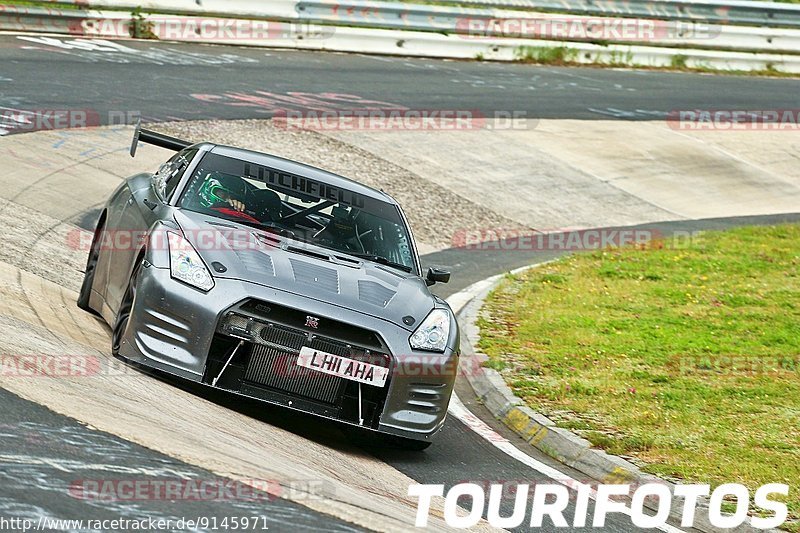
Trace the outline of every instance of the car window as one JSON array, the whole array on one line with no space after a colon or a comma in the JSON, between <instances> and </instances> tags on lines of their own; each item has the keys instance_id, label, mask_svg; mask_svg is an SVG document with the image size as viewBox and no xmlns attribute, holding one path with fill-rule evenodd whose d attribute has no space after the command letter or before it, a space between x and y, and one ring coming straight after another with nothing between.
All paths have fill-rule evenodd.
<instances>
[{"instance_id":1,"label":"car window","mask_svg":"<svg viewBox=\"0 0 800 533\"><path fill-rule=\"evenodd\" d=\"M178 205L183 208L211 214L278 233L285 236L366 259L379 262L411 272L416 270L409 232L397 206L391 203L303 176L292 175L270 168L215 154L206 154L195 170Z\"/></svg>"},{"instance_id":2,"label":"car window","mask_svg":"<svg viewBox=\"0 0 800 533\"><path fill-rule=\"evenodd\" d=\"M189 164L199 150L195 149L188 149L180 152L171 158L159 168L158 172L154 176L155 189L163 201L168 201L178 184Z\"/></svg>"}]
</instances>

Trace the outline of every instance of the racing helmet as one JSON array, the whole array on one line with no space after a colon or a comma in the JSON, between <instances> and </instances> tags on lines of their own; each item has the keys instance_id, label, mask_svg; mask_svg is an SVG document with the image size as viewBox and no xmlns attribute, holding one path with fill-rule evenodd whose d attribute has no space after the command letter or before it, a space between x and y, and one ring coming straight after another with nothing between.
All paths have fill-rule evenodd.
<instances>
[{"instance_id":1,"label":"racing helmet","mask_svg":"<svg viewBox=\"0 0 800 533\"><path fill-rule=\"evenodd\" d=\"M223 204L227 204L228 199L244 200L246 188L245 182L242 178L217 172L210 172L206 177L198 192L198 202L202 207L209 208Z\"/></svg>"}]
</instances>

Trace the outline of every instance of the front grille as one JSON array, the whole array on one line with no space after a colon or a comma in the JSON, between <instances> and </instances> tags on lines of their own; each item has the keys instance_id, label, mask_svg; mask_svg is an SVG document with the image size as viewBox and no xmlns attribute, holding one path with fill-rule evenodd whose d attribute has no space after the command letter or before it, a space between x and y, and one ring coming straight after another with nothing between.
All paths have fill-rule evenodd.
<instances>
[{"instance_id":1,"label":"front grille","mask_svg":"<svg viewBox=\"0 0 800 533\"><path fill-rule=\"evenodd\" d=\"M363 349L328 338L309 334L300 330L276 324L258 322L251 326L251 331L260 328L257 334L260 342L252 344L250 356L244 375L244 381L255 385L330 404L338 403L349 381L341 378L298 366L296 362L300 349L305 346L336 355L360 360L387 367L389 366L389 357L383 354L371 353Z\"/></svg>"},{"instance_id":2,"label":"front grille","mask_svg":"<svg viewBox=\"0 0 800 533\"><path fill-rule=\"evenodd\" d=\"M321 337L334 338L343 343L370 349L374 352L387 353L388 348L379 336L373 331L328 317L322 317L316 330L312 330L305 326L308 318L308 312L261 300L249 299L227 313L228 321L237 315L243 319L242 323L246 324L248 317L259 323L281 324L296 331L308 332Z\"/></svg>"},{"instance_id":3,"label":"front grille","mask_svg":"<svg viewBox=\"0 0 800 533\"><path fill-rule=\"evenodd\" d=\"M259 336L263 341L289 350L297 354L303 346L307 343L309 337L305 333L285 327L276 326L271 324L267 324L262 327L260 331Z\"/></svg>"}]
</instances>

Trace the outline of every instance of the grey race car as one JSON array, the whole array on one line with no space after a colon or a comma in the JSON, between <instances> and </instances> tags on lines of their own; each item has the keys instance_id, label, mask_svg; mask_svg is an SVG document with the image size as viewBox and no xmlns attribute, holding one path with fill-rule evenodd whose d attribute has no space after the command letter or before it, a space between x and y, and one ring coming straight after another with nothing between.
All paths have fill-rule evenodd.
<instances>
[{"instance_id":1,"label":"grey race car","mask_svg":"<svg viewBox=\"0 0 800 533\"><path fill-rule=\"evenodd\" d=\"M139 141L178 151L154 174L140 174L127 179L112 195L102 211L92 243L78 305L101 316L112 328L112 353L118 357L203 384L377 432L411 449L424 449L443 424L454 384L459 352L459 329L448 303L430 293L427 286L449 280L449 272L431 268L423 275L416 247L403 212L389 195L320 169L265 154L207 143L190 143L137 127L131 150L133 156Z\"/></svg>"}]
</instances>

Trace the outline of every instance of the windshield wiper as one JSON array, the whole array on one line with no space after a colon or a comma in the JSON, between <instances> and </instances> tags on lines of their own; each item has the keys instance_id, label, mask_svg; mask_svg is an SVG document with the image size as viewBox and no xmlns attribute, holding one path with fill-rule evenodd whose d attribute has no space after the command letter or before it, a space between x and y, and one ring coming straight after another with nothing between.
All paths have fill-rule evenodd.
<instances>
[{"instance_id":1,"label":"windshield wiper","mask_svg":"<svg viewBox=\"0 0 800 533\"><path fill-rule=\"evenodd\" d=\"M392 267L402 270L409 273L413 271L412 267L407 265L395 262L385 257L377 255L371 254L360 253L352 252L345 252L350 255Z\"/></svg>"}]
</instances>

